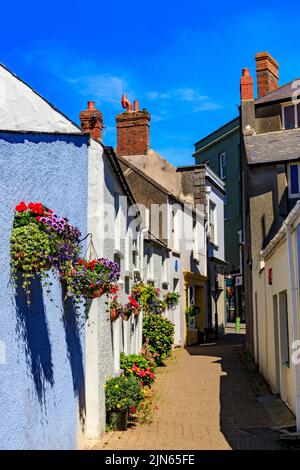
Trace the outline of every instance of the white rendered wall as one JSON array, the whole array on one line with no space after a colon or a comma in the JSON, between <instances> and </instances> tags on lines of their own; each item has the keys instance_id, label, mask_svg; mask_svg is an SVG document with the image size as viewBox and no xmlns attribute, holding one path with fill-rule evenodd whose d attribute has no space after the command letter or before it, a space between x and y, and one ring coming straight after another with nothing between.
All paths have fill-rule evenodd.
<instances>
[{"instance_id":1,"label":"white rendered wall","mask_svg":"<svg viewBox=\"0 0 300 470\"><path fill-rule=\"evenodd\" d=\"M0 66L0 130L13 130L43 132L76 133L81 133L80 129L66 117L61 114L23 82L1 65Z\"/></svg>"}]
</instances>

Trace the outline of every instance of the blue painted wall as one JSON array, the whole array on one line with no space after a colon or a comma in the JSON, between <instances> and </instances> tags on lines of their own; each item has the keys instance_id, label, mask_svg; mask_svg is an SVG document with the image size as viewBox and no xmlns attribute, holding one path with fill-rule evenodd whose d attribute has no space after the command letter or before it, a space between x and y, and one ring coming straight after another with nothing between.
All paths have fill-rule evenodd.
<instances>
[{"instance_id":1,"label":"blue painted wall","mask_svg":"<svg viewBox=\"0 0 300 470\"><path fill-rule=\"evenodd\" d=\"M76 326L72 305L63 303L60 283L54 277L51 292L52 301L40 284L39 279L35 279L32 291L32 305L28 307L22 289L18 289L16 295L10 284L10 249L9 240L12 228L15 205L22 200L26 202L40 201L62 216L68 217L71 223L78 226L85 236L87 228L87 193L88 163L87 138L81 135L75 136L38 134L0 133L0 341L4 341L6 352L6 364L0 364L0 449L72 449L77 447L77 437L80 427L80 415L84 418L85 406L84 369L84 346L83 329Z\"/></svg>"}]
</instances>

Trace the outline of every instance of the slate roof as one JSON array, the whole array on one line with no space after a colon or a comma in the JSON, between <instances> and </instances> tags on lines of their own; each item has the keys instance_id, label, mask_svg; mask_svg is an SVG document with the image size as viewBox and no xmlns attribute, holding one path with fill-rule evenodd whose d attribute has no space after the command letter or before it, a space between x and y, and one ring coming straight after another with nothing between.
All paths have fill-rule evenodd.
<instances>
[{"instance_id":1,"label":"slate roof","mask_svg":"<svg viewBox=\"0 0 300 470\"><path fill-rule=\"evenodd\" d=\"M278 101L291 98L293 93L297 90L300 95L300 78L297 78L292 81L280 87L276 90L256 99L255 102L256 105L267 103L275 101Z\"/></svg>"},{"instance_id":2,"label":"slate roof","mask_svg":"<svg viewBox=\"0 0 300 470\"><path fill-rule=\"evenodd\" d=\"M245 143L247 151L248 165L296 160L300 160L300 129L292 129L294 130L289 130L244 136Z\"/></svg>"}]
</instances>

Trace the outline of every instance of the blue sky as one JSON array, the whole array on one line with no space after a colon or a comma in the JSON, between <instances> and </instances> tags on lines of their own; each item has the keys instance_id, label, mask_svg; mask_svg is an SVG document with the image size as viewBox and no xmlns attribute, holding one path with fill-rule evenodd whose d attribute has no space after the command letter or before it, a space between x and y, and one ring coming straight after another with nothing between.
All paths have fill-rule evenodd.
<instances>
[{"instance_id":1,"label":"blue sky","mask_svg":"<svg viewBox=\"0 0 300 470\"><path fill-rule=\"evenodd\" d=\"M281 84L300 76L299 19L300 5L295 2L263 1L241 2L225 1L204 2L192 0L178 1L153 0L146 3L132 0L108 2L100 1L54 0L50 2L18 1L1 4L2 23L0 31L1 45L0 61L12 70L76 122L80 110L86 108L87 100L94 100L103 114L106 125L104 143L116 146L115 115L122 110L120 103L122 93L126 91L130 100L138 99L141 107L147 108L152 115L151 128L151 146L176 165L193 164L193 144L205 135L237 115L237 106L239 102L239 80L242 67L250 67L253 76L255 72L254 56L256 52L268 51L280 62L280 80Z\"/></svg>"}]
</instances>

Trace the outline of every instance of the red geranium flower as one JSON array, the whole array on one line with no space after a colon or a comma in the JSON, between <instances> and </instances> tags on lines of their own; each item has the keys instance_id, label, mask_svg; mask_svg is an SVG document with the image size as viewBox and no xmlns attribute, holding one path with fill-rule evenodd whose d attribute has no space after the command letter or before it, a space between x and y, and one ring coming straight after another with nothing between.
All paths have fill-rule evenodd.
<instances>
[{"instance_id":1,"label":"red geranium flower","mask_svg":"<svg viewBox=\"0 0 300 470\"><path fill-rule=\"evenodd\" d=\"M84 260L83 259L79 259L78 262L78 264L84 264Z\"/></svg>"},{"instance_id":2,"label":"red geranium flower","mask_svg":"<svg viewBox=\"0 0 300 470\"><path fill-rule=\"evenodd\" d=\"M27 207L24 201L20 202L16 207L15 210L19 212L22 212L27 210Z\"/></svg>"},{"instance_id":3,"label":"red geranium flower","mask_svg":"<svg viewBox=\"0 0 300 470\"><path fill-rule=\"evenodd\" d=\"M31 203L33 202L29 203L28 207L30 210L32 214L40 215L44 215L44 208L42 204L43 203L37 202L39 203Z\"/></svg>"}]
</instances>

